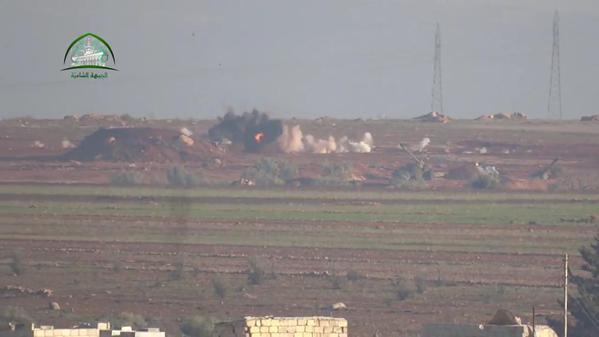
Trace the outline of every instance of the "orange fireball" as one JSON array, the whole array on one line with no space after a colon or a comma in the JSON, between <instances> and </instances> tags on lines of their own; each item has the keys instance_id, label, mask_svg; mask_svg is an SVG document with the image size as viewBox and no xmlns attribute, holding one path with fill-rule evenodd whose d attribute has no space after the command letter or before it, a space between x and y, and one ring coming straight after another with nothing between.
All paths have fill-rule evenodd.
<instances>
[{"instance_id":1,"label":"orange fireball","mask_svg":"<svg viewBox=\"0 0 599 337\"><path fill-rule=\"evenodd\" d=\"M258 133L256 133L254 137L255 141L257 144L262 142L264 138L264 133L260 132Z\"/></svg>"}]
</instances>

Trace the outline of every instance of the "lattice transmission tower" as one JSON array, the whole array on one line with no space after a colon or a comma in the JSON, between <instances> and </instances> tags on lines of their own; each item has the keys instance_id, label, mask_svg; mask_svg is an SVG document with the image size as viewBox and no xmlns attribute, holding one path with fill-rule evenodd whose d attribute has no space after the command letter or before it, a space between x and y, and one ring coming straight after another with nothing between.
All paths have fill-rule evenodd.
<instances>
[{"instance_id":1,"label":"lattice transmission tower","mask_svg":"<svg viewBox=\"0 0 599 337\"><path fill-rule=\"evenodd\" d=\"M553 22L553 42L550 77L549 90L547 109L547 113L549 118L555 117L557 114L561 120L562 118L562 105L561 82L559 35L559 15L558 11L555 11Z\"/></svg>"},{"instance_id":2,"label":"lattice transmission tower","mask_svg":"<svg viewBox=\"0 0 599 337\"><path fill-rule=\"evenodd\" d=\"M432 91L431 108L431 112L436 112L443 113L443 101L442 78L441 53L441 35L439 23L437 23L436 26L435 40L434 43L435 49L434 53L433 76Z\"/></svg>"}]
</instances>

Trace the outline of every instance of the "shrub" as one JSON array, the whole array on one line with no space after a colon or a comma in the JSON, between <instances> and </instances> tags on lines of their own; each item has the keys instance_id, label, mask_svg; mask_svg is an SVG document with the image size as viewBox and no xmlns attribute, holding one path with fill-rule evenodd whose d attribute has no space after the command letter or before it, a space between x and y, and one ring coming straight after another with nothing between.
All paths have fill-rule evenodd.
<instances>
[{"instance_id":1,"label":"shrub","mask_svg":"<svg viewBox=\"0 0 599 337\"><path fill-rule=\"evenodd\" d=\"M214 333L214 320L210 318L199 316L195 316L185 320L180 326L180 329L184 336L193 337L212 337Z\"/></svg>"},{"instance_id":2,"label":"shrub","mask_svg":"<svg viewBox=\"0 0 599 337\"><path fill-rule=\"evenodd\" d=\"M394 300L394 298L392 297L388 297L383 300L383 304L387 307L389 307L393 304Z\"/></svg>"},{"instance_id":3,"label":"shrub","mask_svg":"<svg viewBox=\"0 0 599 337\"><path fill-rule=\"evenodd\" d=\"M175 264L175 269L170 272L169 275L169 279L172 281L180 280L183 279L184 275L184 264L181 262L179 262Z\"/></svg>"},{"instance_id":4,"label":"shrub","mask_svg":"<svg viewBox=\"0 0 599 337\"><path fill-rule=\"evenodd\" d=\"M131 171L124 171L113 174L111 178L111 184L118 186L127 186L138 185L142 183L142 177L139 173Z\"/></svg>"},{"instance_id":5,"label":"shrub","mask_svg":"<svg viewBox=\"0 0 599 337\"><path fill-rule=\"evenodd\" d=\"M131 123L136 121L136 118L128 114L124 114L120 116L120 119L125 122Z\"/></svg>"},{"instance_id":6,"label":"shrub","mask_svg":"<svg viewBox=\"0 0 599 337\"><path fill-rule=\"evenodd\" d=\"M410 180L415 181L422 181L424 172L421 167L414 163L409 163L397 169L393 173L393 179L408 181Z\"/></svg>"},{"instance_id":7,"label":"shrub","mask_svg":"<svg viewBox=\"0 0 599 337\"><path fill-rule=\"evenodd\" d=\"M286 182L290 181L297 178L299 174L299 170L297 166L293 164L289 163L280 163L280 177Z\"/></svg>"},{"instance_id":8,"label":"shrub","mask_svg":"<svg viewBox=\"0 0 599 337\"><path fill-rule=\"evenodd\" d=\"M320 178L314 181L315 185L330 186L347 186L351 184L354 176L353 172L354 172L353 166L349 164L341 163L325 163L322 167L322 172Z\"/></svg>"},{"instance_id":9,"label":"shrub","mask_svg":"<svg viewBox=\"0 0 599 337\"><path fill-rule=\"evenodd\" d=\"M0 309L0 324L5 326L9 323L20 324L24 324L26 325L32 322L33 320L31 317L23 308L19 307L9 306Z\"/></svg>"},{"instance_id":10,"label":"shrub","mask_svg":"<svg viewBox=\"0 0 599 337\"><path fill-rule=\"evenodd\" d=\"M123 269L123 265L121 261L118 260L113 263L112 268L113 272L118 273L120 273Z\"/></svg>"},{"instance_id":11,"label":"shrub","mask_svg":"<svg viewBox=\"0 0 599 337\"><path fill-rule=\"evenodd\" d=\"M252 167L247 169L242 173L241 178L242 178L254 181L258 186L271 186L282 185L296 178L298 174L298 170L295 165L283 162L270 158L263 158Z\"/></svg>"},{"instance_id":12,"label":"shrub","mask_svg":"<svg viewBox=\"0 0 599 337\"><path fill-rule=\"evenodd\" d=\"M503 296L505 293L506 289L505 285L501 284L498 284L496 287L496 291L498 295Z\"/></svg>"},{"instance_id":13,"label":"shrub","mask_svg":"<svg viewBox=\"0 0 599 337\"><path fill-rule=\"evenodd\" d=\"M251 258L248 262L249 263L248 278L248 283L252 285L258 285L262 283L265 279L265 272L258 264L255 258Z\"/></svg>"},{"instance_id":14,"label":"shrub","mask_svg":"<svg viewBox=\"0 0 599 337\"><path fill-rule=\"evenodd\" d=\"M192 187L200 184L201 180L198 176L192 174L186 171L184 167L179 166L175 166L168 169L166 174L168 183L173 186L186 187Z\"/></svg>"},{"instance_id":15,"label":"shrub","mask_svg":"<svg viewBox=\"0 0 599 337\"><path fill-rule=\"evenodd\" d=\"M215 294L221 301L222 302L226 296L227 291L227 287L223 280L222 279L218 277L214 277L212 280L212 284L213 290Z\"/></svg>"},{"instance_id":16,"label":"shrub","mask_svg":"<svg viewBox=\"0 0 599 337\"><path fill-rule=\"evenodd\" d=\"M328 279L332 288L338 290L343 288L344 286L344 284L343 279L336 274L333 274L328 277Z\"/></svg>"},{"instance_id":17,"label":"shrub","mask_svg":"<svg viewBox=\"0 0 599 337\"><path fill-rule=\"evenodd\" d=\"M483 175L479 175L476 179L472 181L472 186L473 188L482 189L493 189L499 186L500 184L500 178L496 176L492 175L491 175L481 174Z\"/></svg>"},{"instance_id":18,"label":"shrub","mask_svg":"<svg viewBox=\"0 0 599 337\"><path fill-rule=\"evenodd\" d=\"M551 178L557 178L562 176L563 172L563 171L562 167L558 165L554 165L554 166L550 168L549 173Z\"/></svg>"},{"instance_id":19,"label":"shrub","mask_svg":"<svg viewBox=\"0 0 599 337\"><path fill-rule=\"evenodd\" d=\"M344 180L348 180L352 178L353 174L353 168L350 164L344 163L328 163L323 166L322 171L322 175L325 177L330 177L335 179Z\"/></svg>"},{"instance_id":20,"label":"shrub","mask_svg":"<svg viewBox=\"0 0 599 337\"><path fill-rule=\"evenodd\" d=\"M400 279L398 279L393 282L393 285L395 289L397 299L401 301L406 300L413 296L414 292L414 291L410 286L406 280Z\"/></svg>"},{"instance_id":21,"label":"shrub","mask_svg":"<svg viewBox=\"0 0 599 337\"><path fill-rule=\"evenodd\" d=\"M12 273L18 276L24 273L24 266L21 257L22 256L18 253L13 253L11 257L10 256L10 261L8 265Z\"/></svg>"},{"instance_id":22,"label":"shrub","mask_svg":"<svg viewBox=\"0 0 599 337\"><path fill-rule=\"evenodd\" d=\"M563 175L563 170L561 166L555 164L548 168L549 169L545 168L541 169L534 172L531 176L535 178L545 179L543 180L558 178Z\"/></svg>"},{"instance_id":23,"label":"shrub","mask_svg":"<svg viewBox=\"0 0 599 337\"><path fill-rule=\"evenodd\" d=\"M426 188L427 186L425 182L421 180L419 181L412 180L392 179L391 184L392 187L405 189L410 190L420 190Z\"/></svg>"},{"instance_id":24,"label":"shrub","mask_svg":"<svg viewBox=\"0 0 599 337\"><path fill-rule=\"evenodd\" d=\"M415 280L416 291L418 294L422 294L426 291L427 285L426 280L423 278L419 276L420 277L416 277Z\"/></svg>"},{"instance_id":25,"label":"shrub","mask_svg":"<svg viewBox=\"0 0 599 337\"><path fill-rule=\"evenodd\" d=\"M116 326L122 327L123 326L132 326L135 330L146 329L148 325L146 318L142 315L129 312L122 312L115 317L106 319Z\"/></svg>"},{"instance_id":26,"label":"shrub","mask_svg":"<svg viewBox=\"0 0 599 337\"><path fill-rule=\"evenodd\" d=\"M392 175L391 180L391 184L396 187L421 188L426 186L424 182L432 179L432 171L429 169L425 169L421 167L415 163L409 163L395 170Z\"/></svg>"},{"instance_id":27,"label":"shrub","mask_svg":"<svg viewBox=\"0 0 599 337\"><path fill-rule=\"evenodd\" d=\"M355 282L365 278L365 276L359 272L358 272L354 270L351 270L347 272L346 276L347 280L351 282Z\"/></svg>"},{"instance_id":28,"label":"shrub","mask_svg":"<svg viewBox=\"0 0 599 337\"><path fill-rule=\"evenodd\" d=\"M480 294L481 299L483 303L496 303L501 302L505 294L506 289L505 285L497 284L493 287L486 287Z\"/></svg>"}]
</instances>

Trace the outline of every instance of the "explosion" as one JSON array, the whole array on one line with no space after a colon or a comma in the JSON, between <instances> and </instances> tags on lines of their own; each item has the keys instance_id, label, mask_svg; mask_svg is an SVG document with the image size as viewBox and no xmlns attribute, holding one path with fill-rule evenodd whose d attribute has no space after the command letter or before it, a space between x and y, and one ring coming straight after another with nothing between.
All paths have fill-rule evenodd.
<instances>
[{"instance_id":1,"label":"explosion","mask_svg":"<svg viewBox=\"0 0 599 337\"><path fill-rule=\"evenodd\" d=\"M370 153L374 145L372 135L368 132L364 133L361 140L354 140L344 136L337 140L333 136L323 139L319 139L310 134L304 135L299 125L289 126L284 124L279 120L271 120L267 114L254 110L250 113L246 112L241 115L237 115L232 112L227 112L224 117L219 118L219 122L208 131L208 135L211 140L217 142L223 142L227 140L235 144L242 144L246 152L259 152L272 143L276 142L280 151L287 153L298 153L302 152L322 154L335 153Z\"/></svg>"},{"instance_id":2,"label":"explosion","mask_svg":"<svg viewBox=\"0 0 599 337\"><path fill-rule=\"evenodd\" d=\"M224 117L220 118L218 124L209 129L208 134L209 138L213 141L220 142L227 139L236 144L242 144L246 152L258 152L271 143L276 141L283 132L283 123L279 120L271 120L268 115L255 110L251 112L246 112L241 115L237 115L233 112L227 112Z\"/></svg>"}]
</instances>

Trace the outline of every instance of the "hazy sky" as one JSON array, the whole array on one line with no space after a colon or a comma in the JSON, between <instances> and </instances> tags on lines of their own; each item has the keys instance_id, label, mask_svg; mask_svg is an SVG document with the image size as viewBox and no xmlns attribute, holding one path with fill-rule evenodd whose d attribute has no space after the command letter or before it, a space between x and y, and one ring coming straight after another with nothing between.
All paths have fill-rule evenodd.
<instances>
[{"instance_id":1,"label":"hazy sky","mask_svg":"<svg viewBox=\"0 0 599 337\"><path fill-rule=\"evenodd\" d=\"M52 117L93 112L141 116L206 118L221 115L229 106L239 112L254 108L271 112L280 118L330 116L352 118L367 117L410 118L430 111L434 28L436 20L440 23L443 37L443 79L446 113L454 117L471 118L484 114L505 111L520 111L539 118L546 117L552 37L553 10L559 9L561 17L562 86L565 116L570 118L599 113L599 2L595 0L387 0L322 0L106 1L18 1L0 0L0 118L19 116ZM61 72L64 52L74 38L85 32L96 33L108 41L115 52L117 72L102 80L71 79L68 72Z\"/></svg>"}]
</instances>

